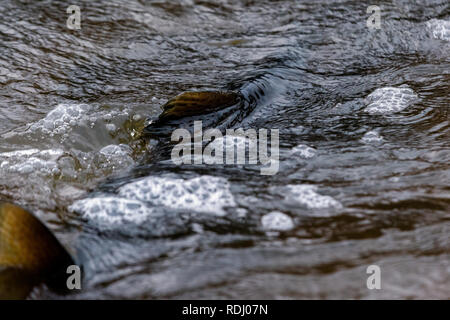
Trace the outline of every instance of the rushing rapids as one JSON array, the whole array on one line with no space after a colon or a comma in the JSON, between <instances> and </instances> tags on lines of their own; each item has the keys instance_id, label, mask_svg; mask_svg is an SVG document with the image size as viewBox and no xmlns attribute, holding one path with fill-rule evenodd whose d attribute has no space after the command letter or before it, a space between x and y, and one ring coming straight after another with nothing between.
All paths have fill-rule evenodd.
<instances>
[{"instance_id":1,"label":"rushing rapids","mask_svg":"<svg viewBox=\"0 0 450 320\"><path fill-rule=\"evenodd\" d=\"M23 278L27 270L5 270L6 259L0 259L0 283L17 288L13 295L35 299L48 298L392 298L449 298L450 233L449 214L450 157L449 86L450 77L448 0L383 2L380 29L367 28L366 8L373 3L362 1L262 1L163 1L148 3L140 1L80 1L82 22L80 30L67 30L66 1L19 2L7 0L0 3L0 86L0 201L17 203L33 212L55 237L50 241L63 253L70 252L76 264L83 266L83 290L64 295L48 282L37 284L36 278L46 277L51 258L44 258L37 274ZM194 119L201 119L207 127L280 130L279 173L265 177L252 165L175 165L164 151L171 146L165 142L174 128L191 126ZM380 265L384 290L367 290L367 266ZM0 234L0 251L12 242ZM210 99L199 98L204 92L221 92ZM244 145L252 142L237 138Z\"/></svg>"}]
</instances>

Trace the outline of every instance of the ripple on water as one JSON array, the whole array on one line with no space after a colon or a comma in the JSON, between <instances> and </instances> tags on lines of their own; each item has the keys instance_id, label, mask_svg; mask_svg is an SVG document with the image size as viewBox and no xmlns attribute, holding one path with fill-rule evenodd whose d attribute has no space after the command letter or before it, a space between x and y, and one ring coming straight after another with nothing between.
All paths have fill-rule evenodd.
<instances>
[{"instance_id":1,"label":"ripple on water","mask_svg":"<svg viewBox=\"0 0 450 320\"><path fill-rule=\"evenodd\" d=\"M407 87L384 87L377 89L369 95L365 99L367 105L365 111L371 114L381 114L381 115L394 113L399 112L405 109L409 106L418 101L418 97L416 93L411 89Z\"/></svg>"}]
</instances>

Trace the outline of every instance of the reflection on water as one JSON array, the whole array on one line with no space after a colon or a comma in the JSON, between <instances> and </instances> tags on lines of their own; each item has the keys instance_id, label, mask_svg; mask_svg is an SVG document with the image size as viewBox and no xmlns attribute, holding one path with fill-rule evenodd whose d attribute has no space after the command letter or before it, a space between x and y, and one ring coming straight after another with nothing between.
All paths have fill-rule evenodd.
<instances>
[{"instance_id":1,"label":"reflection on water","mask_svg":"<svg viewBox=\"0 0 450 320\"><path fill-rule=\"evenodd\" d=\"M0 5L0 136L0 199L13 201L31 208L82 263L85 271L85 290L69 297L73 298L450 298L450 223L450 155L449 140L450 20L448 1L382 1L381 30L370 30L366 25L368 2L358 1L154 1L78 1L81 9L81 30L67 30L67 1L6 1ZM151 151L139 137L145 118L159 114L161 104L184 90L235 90L256 101L256 108L237 126L280 129L280 170L275 176L261 176L253 166L188 165L179 167L168 161L152 160ZM382 267L382 291L366 289L366 268L373 263ZM43 287L35 288L31 298L62 298Z\"/></svg>"}]
</instances>

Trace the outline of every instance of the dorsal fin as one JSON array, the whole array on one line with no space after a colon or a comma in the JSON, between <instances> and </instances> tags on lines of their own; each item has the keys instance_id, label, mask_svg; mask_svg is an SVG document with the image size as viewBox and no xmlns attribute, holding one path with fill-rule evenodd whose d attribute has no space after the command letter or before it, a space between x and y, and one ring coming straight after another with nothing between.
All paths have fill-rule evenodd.
<instances>
[{"instance_id":1,"label":"dorsal fin","mask_svg":"<svg viewBox=\"0 0 450 320\"><path fill-rule=\"evenodd\" d=\"M12 269L15 274L22 272L26 275L43 282L47 282L52 289L63 292L66 284L65 277L65 272L68 266L74 264L73 260L68 253L56 238L37 218L27 211L15 205L8 203L0 203L0 269L3 270L3 281L5 281L5 274L9 274ZM2 289L0 286L0 294Z\"/></svg>"},{"instance_id":2,"label":"dorsal fin","mask_svg":"<svg viewBox=\"0 0 450 320\"><path fill-rule=\"evenodd\" d=\"M163 107L162 105L163 112L159 117L159 119L175 119L190 116L205 114L237 104L239 101L239 94L233 92L211 91L201 91L197 92L185 92L171 99Z\"/></svg>"}]
</instances>

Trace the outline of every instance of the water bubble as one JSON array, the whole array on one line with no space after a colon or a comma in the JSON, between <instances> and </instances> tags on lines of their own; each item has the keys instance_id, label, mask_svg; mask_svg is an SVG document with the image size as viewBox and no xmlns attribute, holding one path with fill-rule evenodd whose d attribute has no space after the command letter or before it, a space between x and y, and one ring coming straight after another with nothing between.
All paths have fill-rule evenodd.
<instances>
[{"instance_id":1,"label":"water bubble","mask_svg":"<svg viewBox=\"0 0 450 320\"><path fill-rule=\"evenodd\" d=\"M376 131L367 131L369 132L365 133L361 140L364 143L376 143L383 142L384 140L382 136Z\"/></svg>"},{"instance_id":2,"label":"water bubble","mask_svg":"<svg viewBox=\"0 0 450 320\"><path fill-rule=\"evenodd\" d=\"M294 228L294 223L292 219L292 218L285 214L277 211L264 215L261 220L261 221L263 229L267 230L268 231L286 231L290 230Z\"/></svg>"},{"instance_id":3,"label":"water bubble","mask_svg":"<svg viewBox=\"0 0 450 320\"><path fill-rule=\"evenodd\" d=\"M314 157L316 154L316 149L310 147L304 144L300 144L292 149L290 153L291 153L291 156L296 156L307 159Z\"/></svg>"}]
</instances>

